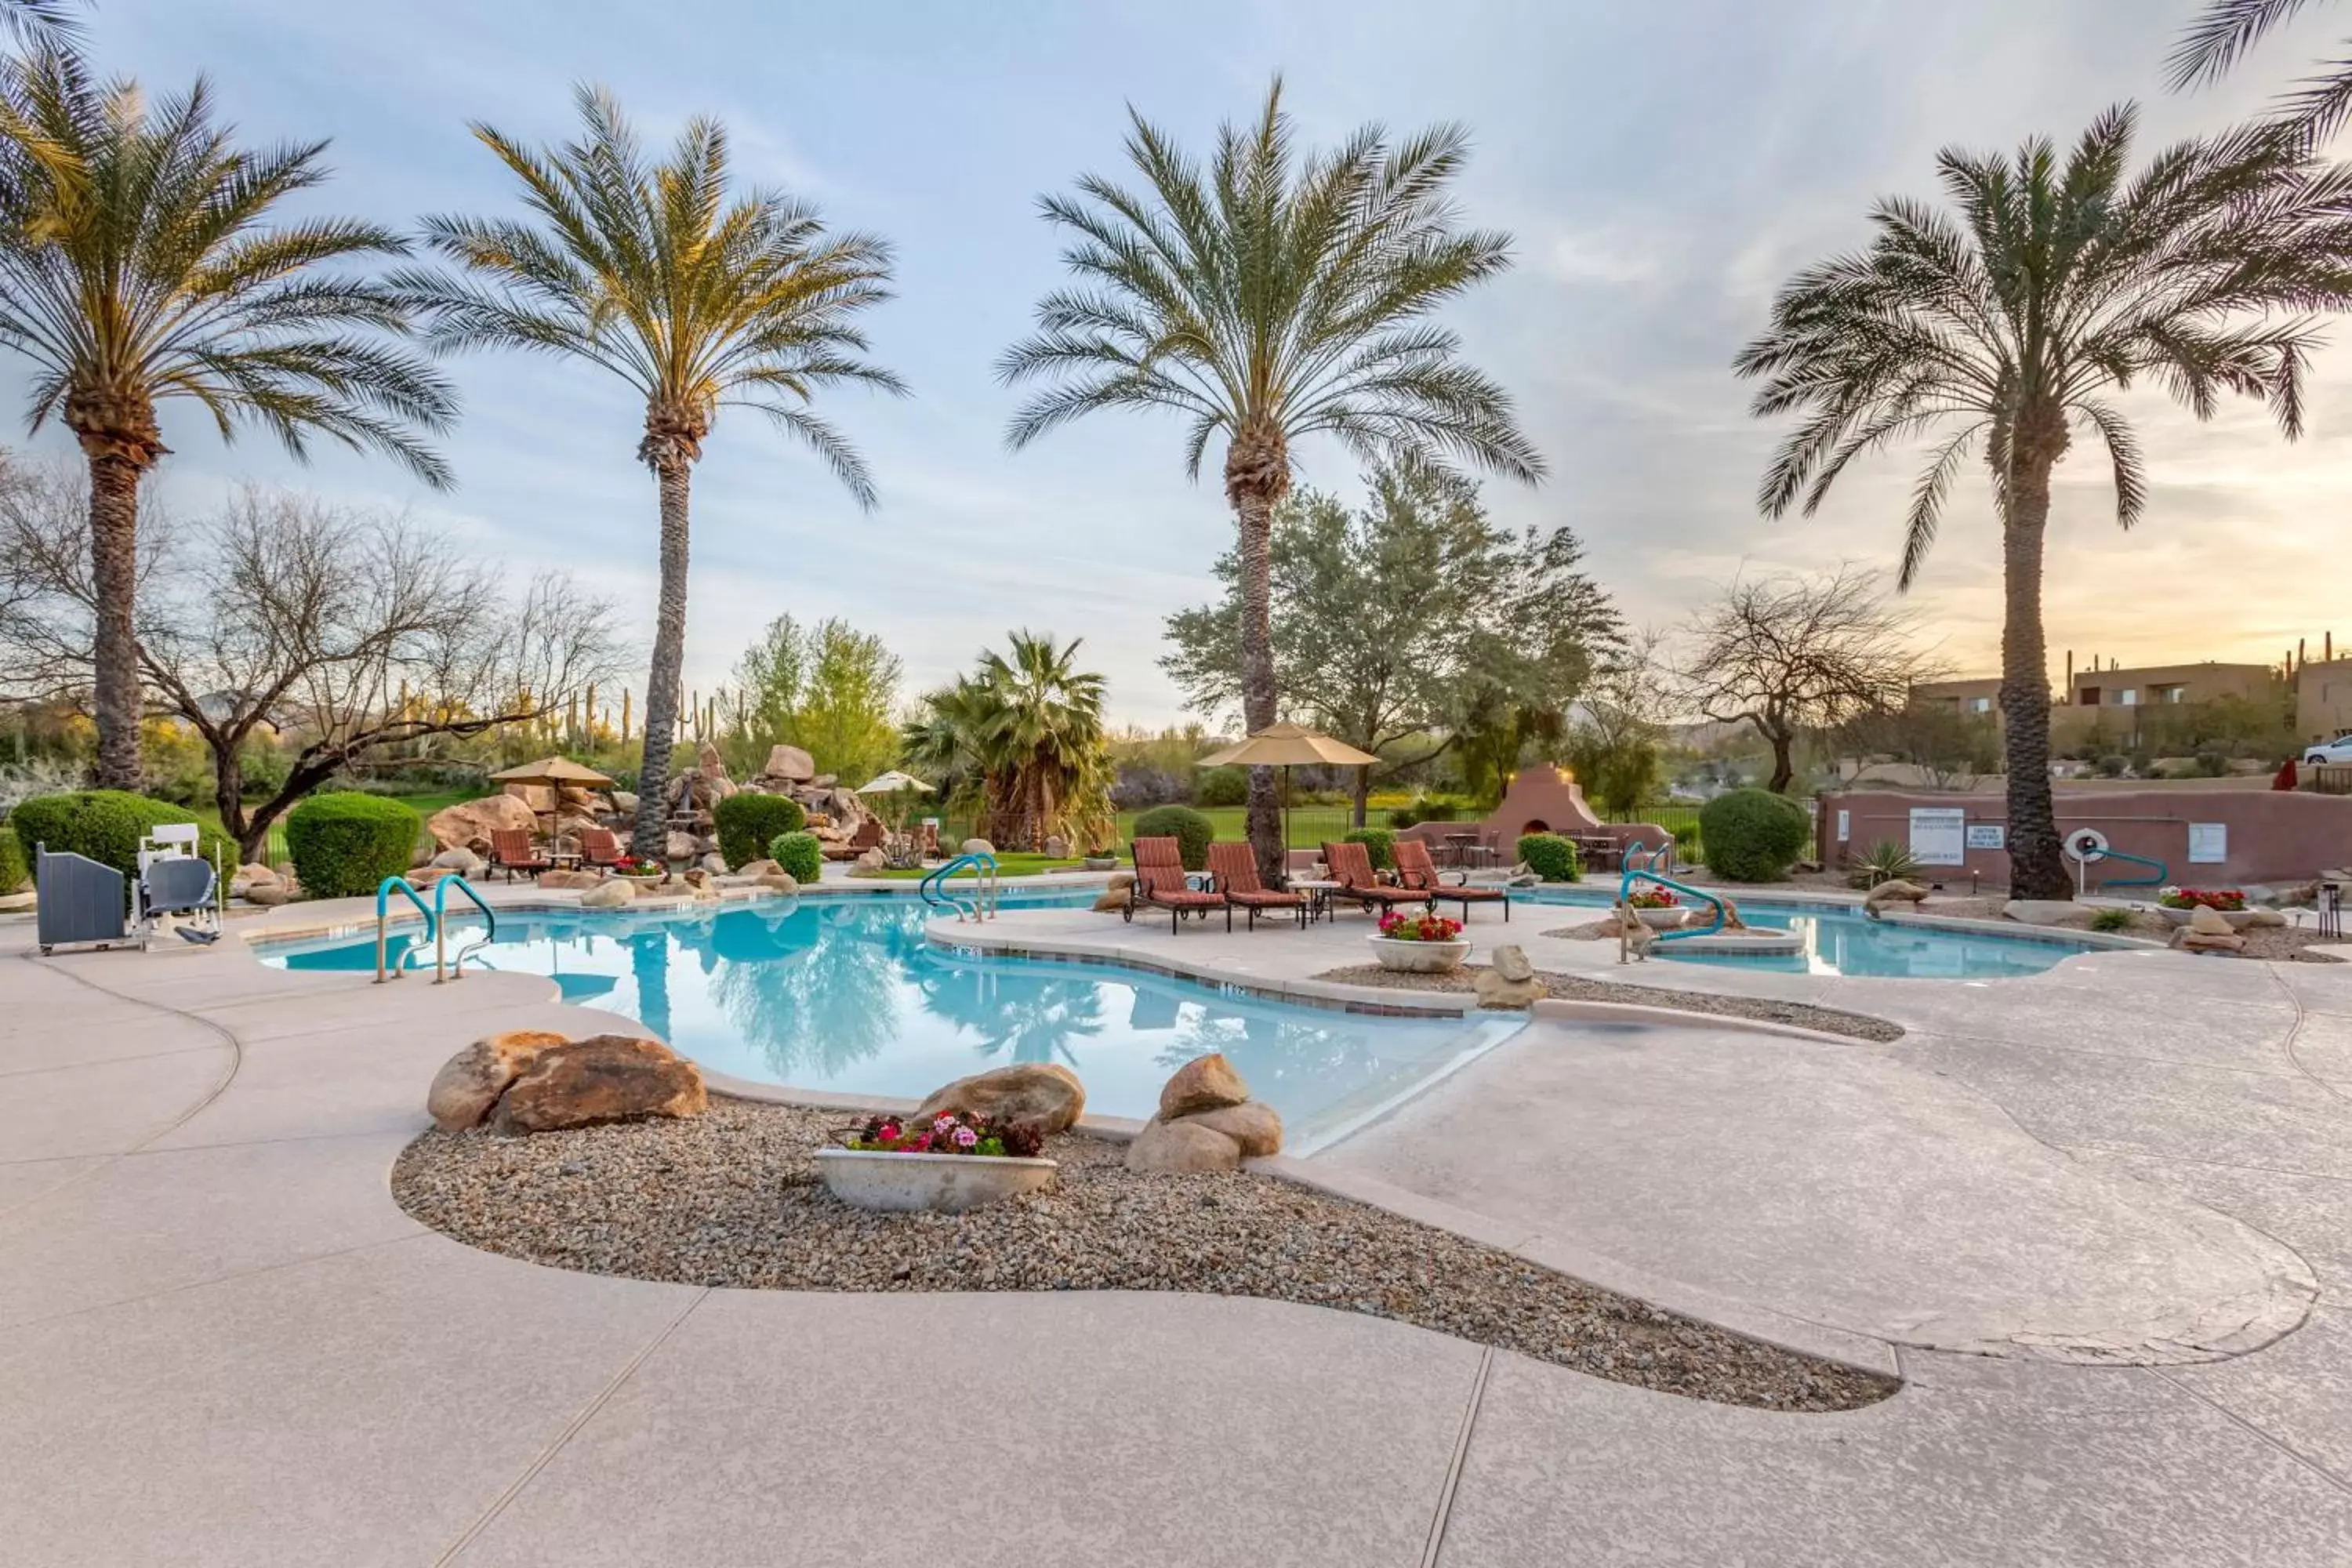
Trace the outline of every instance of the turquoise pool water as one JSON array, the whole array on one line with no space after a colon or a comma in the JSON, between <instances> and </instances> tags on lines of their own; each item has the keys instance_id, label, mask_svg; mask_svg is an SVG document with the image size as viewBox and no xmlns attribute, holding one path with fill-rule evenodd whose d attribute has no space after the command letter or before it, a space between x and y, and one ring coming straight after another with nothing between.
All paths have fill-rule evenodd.
<instances>
[{"instance_id":1,"label":"turquoise pool water","mask_svg":"<svg viewBox=\"0 0 2352 1568\"><path fill-rule=\"evenodd\" d=\"M1855 912L1738 898L1742 918L1751 925L1791 928L1804 940L1802 952L1783 955L1704 954L1677 951L1675 942L1657 943L1651 955L1676 962L1790 973L1908 978L1986 979L2015 977L2042 973L2067 957L2093 949L2093 944L1928 929L1872 921ZM1583 908L1605 907L1615 899L1614 887L1587 890L1539 889L1524 895L1537 903Z\"/></svg>"},{"instance_id":2,"label":"turquoise pool water","mask_svg":"<svg viewBox=\"0 0 2352 1568\"><path fill-rule=\"evenodd\" d=\"M924 942L928 910L912 896L850 896L758 903L685 914L502 913L496 938L480 954L488 968L552 976L567 1000L635 1017L709 1069L750 1080L881 1096L919 1096L957 1077L1013 1062L1060 1062L1080 1074L1093 1111L1132 1118L1150 1115L1160 1086L1176 1066L1209 1050L1225 1053L1258 1096L1284 1115L1294 1148L1309 1147L1517 1030L1517 1019L1392 1018L1273 1003L1206 986L1098 966L963 956ZM263 952L263 962L291 969L373 970L373 938ZM1082 904L1092 889L1051 897L1007 894L1005 907Z\"/></svg>"}]
</instances>

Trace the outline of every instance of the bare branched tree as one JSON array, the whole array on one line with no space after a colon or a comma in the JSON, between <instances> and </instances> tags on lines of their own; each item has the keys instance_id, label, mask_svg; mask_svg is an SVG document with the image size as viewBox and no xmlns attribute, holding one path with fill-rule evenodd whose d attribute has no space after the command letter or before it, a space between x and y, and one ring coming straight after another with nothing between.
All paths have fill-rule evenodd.
<instances>
[{"instance_id":1,"label":"bare branched tree","mask_svg":"<svg viewBox=\"0 0 2352 1568\"><path fill-rule=\"evenodd\" d=\"M1786 575L1735 580L1685 627L1686 647L1676 671L1684 705L1717 722L1748 722L1770 747L1774 762L1769 788L1785 793L1793 779L1795 743L1807 732L1827 730L1872 707L1900 706L1927 665L1917 645L1916 617L1890 603L1876 573L1847 565L1812 576Z\"/></svg>"},{"instance_id":2,"label":"bare branched tree","mask_svg":"<svg viewBox=\"0 0 2352 1568\"><path fill-rule=\"evenodd\" d=\"M459 554L447 541L394 514L340 509L301 493L246 489L211 518L158 530L138 614L140 667L152 708L190 725L211 751L222 823L249 858L260 851L271 824L303 796L371 754L436 736L469 736L545 714L621 667L613 608L560 574L541 575L510 595L497 573ZM0 616L0 628L26 670L86 668L93 599L85 530L68 526L75 512L20 489L17 504L0 504L0 599L36 590ZM293 748L288 776L264 801L247 809L243 763L249 742L281 737Z\"/></svg>"}]
</instances>

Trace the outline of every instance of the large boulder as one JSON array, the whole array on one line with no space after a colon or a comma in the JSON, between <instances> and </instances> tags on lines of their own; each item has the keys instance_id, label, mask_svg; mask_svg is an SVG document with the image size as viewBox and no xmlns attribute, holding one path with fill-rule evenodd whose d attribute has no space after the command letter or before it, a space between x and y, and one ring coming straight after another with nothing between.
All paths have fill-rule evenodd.
<instances>
[{"instance_id":1,"label":"large boulder","mask_svg":"<svg viewBox=\"0 0 2352 1568\"><path fill-rule=\"evenodd\" d=\"M671 862L682 862L694 860L703 852L700 842L694 835L672 829L667 835L665 847L665 858Z\"/></svg>"},{"instance_id":2,"label":"large boulder","mask_svg":"<svg viewBox=\"0 0 2352 1568\"><path fill-rule=\"evenodd\" d=\"M1186 1062L1166 1083L1160 1097L1158 1116L1163 1121L1172 1121L1191 1114L1244 1103L1249 1100L1249 1092L1244 1080L1223 1055L1214 1052Z\"/></svg>"},{"instance_id":3,"label":"large boulder","mask_svg":"<svg viewBox=\"0 0 2352 1568\"><path fill-rule=\"evenodd\" d=\"M1084 1114L1085 1092L1076 1074L1055 1063L1024 1063L1000 1068L955 1080L927 1096L916 1111L919 1118L934 1116L944 1110L974 1116L993 1126L1026 1125L1044 1136L1066 1131Z\"/></svg>"},{"instance_id":4,"label":"large boulder","mask_svg":"<svg viewBox=\"0 0 2352 1568\"><path fill-rule=\"evenodd\" d=\"M438 1070L428 1090L426 1110L441 1131L458 1132L480 1126L516 1078L547 1047L567 1044L567 1036L546 1031L524 1030L498 1034L478 1040L456 1054Z\"/></svg>"},{"instance_id":5,"label":"large boulder","mask_svg":"<svg viewBox=\"0 0 2352 1568\"><path fill-rule=\"evenodd\" d=\"M594 872L574 869L552 869L537 875L535 882L541 889L551 890L578 890L593 889L600 885L601 879Z\"/></svg>"},{"instance_id":6,"label":"large boulder","mask_svg":"<svg viewBox=\"0 0 2352 1568\"><path fill-rule=\"evenodd\" d=\"M2004 904L2002 912L2006 918L2035 926L2058 926L2072 917L2084 913L2084 906L2072 900L2012 900Z\"/></svg>"},{"instance_id":7,"label":"large boulder","mask_svg":"<svg viewBox=\"0 0 2352 1568\"><path fill-rule=\"evenodd\" d=\"M1071 847L1068 840L1057 835L1048 835L1043 843L1043 853L1049 858L1066 858L1070 857Z\"/></svg>"},{"instance_id":8,"label":"large boulder","mask_svg":"<svg viewBox=\"0 0 2352 1568\"><path fill-rule=\"evenodd\" d=\"M741 877L757 879L779 873L782 869L778 862L771 858L762 858L751 861L737 869L737 874Z\"/></svg>"},{"instance_id":9,"label":"large boulder","mask_svg":"<svg viewBox=\"0 0 2352 1568\"><path fill-rule=\"evenodd\" d=\"M487 868L487 861L466 847L444 848L429 861L432 867L471 879L479 879Z\"/></svg>"},{"instance_id":10,"label":"large boulder","mask_svg":"<svg viewBox=\"0 0 2352 1568\"><path fill-rule=\"evenodd\" d=\"M2221 911L2203 905L2198 905L2190 912L2187 929L2198 934L2209 936L2227 936L2234 934L2234 929L2226 916Z\"/></svg>"},{"instance_id":11,"label":"large boulder","mask_svg":"<svg viewBox=\"0 0 2352 1568\"><path fill-rule=\"evenodd\" d=\"M761 875L758 879L759 886L772 892L785 896L795 896L800 890L800 886L794 877L778 868Z\"/></svg>"},{"instance_id":12,"label":"large boulder","mask_svg":"<svg viewBox=\"0 0 2352 1568\"><path fill-rule=\"evenodd\" d=\"M972 837L962 841L961 847L961 854L986 854L992 855L996 853L995 846L989 840L983 837Z\"/></svg>"},{"instance_id":13,"label":"large boulder","mask_svg":"<svg viewBox=\"0 0 2352 1568\"><path fill-rule=\"evenodd\" d=\"M442 849L465 848L483 857L488 855L492 847L490 834L495 831L532 830L537 820L530 805L514 795L501 794L448 806L434 814L425 823L426 831Z\"/></svg>"},{"instance_id":14,"label":"large boulder","mask_svg":"<svg viewBox=\"0 0 2352 1568\"><path fill-rule=\"evenodd\" d=\"M1130 900L1132 888L1136 879L1133 872L1118 871L1111 874L1103 892L1097 897L1092 906L1093 910L1100 912L1114 912L1123 910Z\"/></svg>"},{"instance_id":15,"label":"large boulder","mask_svg":"<svg viewBox=\"0 0 2352 1568\"><path fill-rule=\"evenodd\" d=\"M787 783L807 783L816 776L815 763L810 753L802 748L786 744L772 745L761 773L762 778Z\"/></svg>"},{"instance_id":16,"label":"large boulder","mask_svg":"<svg viewBox=\"0 0 2352 1568\"><path fill-rule=\"evenodd\" d=\"M258 863L246 863L239 866L230 878L229 891L233 897L247 897L253 888L259 886L282 887L282 879L278 872L267 865Z\"/></svg>"},{"instance_id":17,"label":"large boulder","mask_svg":"<svg viewBox=\"0 0 2352 1568\"><path fill-rule=\"evenodd\" d=\"M499 1100L492 1125L500 1133L530 1133L654 1117L687 1117L707 1110L707 1090L698 1068L656 1040L613 1035L602 1035L541 1049L526 1064Z\"/></svg>"},{"instance_id":18,"label":"large boulder","mask_svg":"<svg viewBox=\"0 0 2352 1568\"><path fill-rule=\"evenodd\" d=\"M1237 1169L1243 1153L1239 1141L1209 1126L1192 1121L1150 1121L1129 1145L1126 1164L1129 1170L1145 1173L1184 1174L1230 1172Z\"/></svg>"},{"instance_id":19,"label":"large boulder","mask_svg":"<svg viewBox=\"0 0 2352 1568\"><path fill-rule=\"evenodd\" d=\"M627 878L614 877L595 883L581 893L580 907L584 910L612 910L626 907L634 901L637 889Z\"/></svg>"},{"instance_id":20,"label":"large boulder","mask_svg":"<svg viewBox=\"0 0 2352 1568\"><path fill-rule=\"evenodd\" d=\"M1265 1157L1279 1153L1284 1129L1278 1112L1266 1103L1252 1100L1242 1104L1223 1107L1182 1118L1176 1125L1206 1128L1234 1141L1243 1157Z\"/></svg>"},{"instance_id":21,"label":"large boulder","mask_svg":"<svg viewBox=\"0 0 2352 1568\"><path fill-rule=\"evenodd\" d=\"M1877 884L1867 891L1864 901L1865 909L1873 911L1885 905L1897 902L1907 902L1916 905L1925 901L1930 895L1930 889L1903 879L1891 879Z\"/></svg>"},{"instance_id":22,"label":"large boulder","mask_svg":"<svg viewBox=\"0 0 2352 1568\"><path fill-rule=\"evenodd\" d=\"M1517 1009L1526 1007L1549 994L1545 984L1536 976L1531 962L1518 944L1506 944L1495 949L1489 967L1478 972L1473 984L1479 1006L1493 1009Z\"/></svg>"},{"instance_id":23,"label":"large boulder","mask_svg":"<svg viewBox=\"0 0 2352 1568\"><path fill-rule=\"evenodd\" d=\"M634 820L639 809L640 800L636 793L616 790L611 794L614 814Z\"/></svg>"}]
</instances>

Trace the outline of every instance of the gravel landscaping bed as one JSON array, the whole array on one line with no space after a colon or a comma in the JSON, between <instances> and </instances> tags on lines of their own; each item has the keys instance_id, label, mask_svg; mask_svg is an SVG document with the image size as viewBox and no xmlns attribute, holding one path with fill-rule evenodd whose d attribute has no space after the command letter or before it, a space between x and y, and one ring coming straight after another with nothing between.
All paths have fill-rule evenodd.
<instances>
[{"instance_id":1,"label":"gravel landscaping bed","mask_svg":"<svg viewBox=\"0 0 2352 1568\"><path fill-rule=\"evenodd\" d=\"M1644 1388L1735 1405L1793 1411L1844 1410L1894 1393L1891 1379L1755 1342L1599 1289L1444 1231L1261 1174L1140 1175L1125 1169L1123 1145L1073 1135L1050 1141L1045 1152L1062 1163L1055 1188L958 1215L868 1213L835 1201L816 1179L810 1155L845 1124L840 1114L715 1099L703 1116L510 1138L482 1132L423 1134L400 1155L392 1178L396 1201L417 1220L469 1245L547 1266L673 1282L737 1288L860 1290L1183 1290L1289 1300L1391 1318Z\"/></svg>"},{"instance_id":2,"label":"gravel landscaping bed","mask_svg":"<svg viewBox=\"0 0 2352 1568\"><path fill-rule=\"evenodd\" d=\"M2241 952L2206 955L2223 958L2329 963L2342 962L2336 954L2307 951L2315 945L2341 940L2319 936L2313 910L2288 911L2290 921L2300 912L2304 922L2299 926L2252 926L2238 931L2247 942ZM2004 921L2002 899L1932 899L1918 908L1920 913L1948 918ZM2158 914L2146 910L2134 911L2131 924L2117 934L2169 943L2177 929ZM2058 929L2092 931L2092 914L2088 909L2052 922Z\"/></svg>"},{"instance_id":3,"label":"gravel landscaping bed","mask_svg":"<svg viewBox=\"0 0 2352 1568\"><path fill-rule=\"evenodd\" d=\"M1853 1013L1798 1003L1597 980L1580 974L1538 969L1536 973L1553 998L1622 1003L1671 1008L1697 1014L1769 1021L1882 1044L1901 1038L1905 1030L1890 1021ZM1320 973L1316 979L1349 984L1460 993L1474 990L1476 977L1487 966L1466 964L1454 971L1433 975L1394 973L1373 965L1344 967ZM1574 931L1542 933L1549 936L1575 935Z\"/></svg>"}]
</instances>

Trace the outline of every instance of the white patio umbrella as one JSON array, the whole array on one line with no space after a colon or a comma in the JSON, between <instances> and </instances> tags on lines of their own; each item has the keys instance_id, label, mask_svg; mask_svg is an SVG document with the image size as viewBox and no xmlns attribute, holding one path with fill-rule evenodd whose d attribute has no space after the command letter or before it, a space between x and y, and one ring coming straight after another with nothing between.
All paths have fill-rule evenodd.
<instances>
[{"instance_id":1,"label":"white patio umbrella","mask_svg":"<svg viewBox=\"0 0 2352 1568\"><path fill-rule=\"evenodd\" d=\"M895 769L884 773L858 788L855 793L861 795L886 795L908 790L923 793L932 793L932 787L914 776Z\"/></svg>"}]
</instances>

